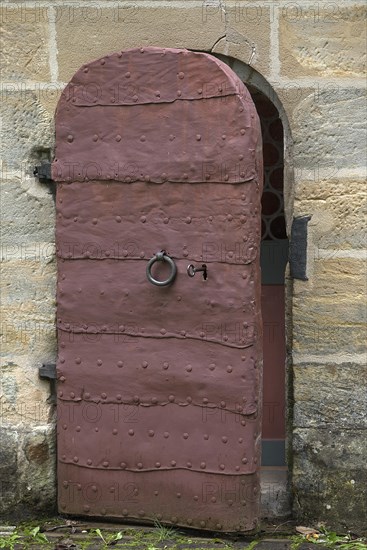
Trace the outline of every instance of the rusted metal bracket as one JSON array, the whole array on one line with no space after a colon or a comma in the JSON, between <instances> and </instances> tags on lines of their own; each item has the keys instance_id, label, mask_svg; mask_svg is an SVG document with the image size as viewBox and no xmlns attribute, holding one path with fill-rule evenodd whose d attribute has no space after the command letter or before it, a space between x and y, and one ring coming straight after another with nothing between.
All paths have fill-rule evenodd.
<instances>
[{"instance_id":1,"label":"rusted metal bracket","mask_svg":"<svg viewBox=\"0 0 367 550\"><path fill-rule=\"evenodd\" d=\"M303 217L294 218L292 224L290 246L289 253L290 275L293 278L306 281L309 279L306 274L307 262L307 225L312 216L301 216Z\"/></svg>"},{"instance_id":2,"label":"rusted metal bracket","mask_svg":"<svg viewBox=\"0 0 367 550\"><path fill-rule=\"evenodd\" d=\"M56 364L52 363L44 363L39 369L39 376L41 379L45 379L50 381L50 396L47 401L52 404L56 404L56 380L57 376L56 369Z\"/></svg>"},{"instance_id":3,"label":"rusted metal bracket","mask_svg":"<svg viewBox=\"0 0 367 550\"><path fill-rule=\"evenodd\" d=\"M55 183L51 175L51 163L45 162L39 165L35 166L33 170L33 175L38 178L39 182L48 186L50 190L50 192L55 199L56 192L56 188Z\"/></svg>"}]
</instances>

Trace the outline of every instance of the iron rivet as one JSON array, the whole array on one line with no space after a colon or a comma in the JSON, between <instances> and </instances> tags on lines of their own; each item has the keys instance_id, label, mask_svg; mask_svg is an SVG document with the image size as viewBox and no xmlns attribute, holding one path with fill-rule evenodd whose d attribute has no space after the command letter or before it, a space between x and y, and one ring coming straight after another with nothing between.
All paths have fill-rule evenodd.
<instances>
[{"instance_id":1,"label":"iron rivet","mask_svg":"<svg viewBox=\"0 0 367 550\"><path fill-rule=\"evenodd\" d=\"M120 325L119 328L119 329L122 333L125 329L125 326L124 325Z\"/></svg>"},{"instance_id":2,"label":"iron rivet","mask_svg":"<svg viewBox=\"0 0 367 550\"><path fill-rule=\"evenodd\" d=\"M92 460L90 459L88 459L87 462L88 465L92 465Z\"/></svg>"},{"instance_id":3,"label":"iron rivet","mask_svg":"<svg viewBox=\"0 0 367 550\"><path fill-rule=\"evenodd\" d=\"M205 462L201 462L200 464L200 468L203 469L207 468L206 467L206 463Z\"/></svg>"},{"instance_id":4,"label":"iron rivet","mask_svg":"<svg viewBox=\"0 0 367 550\"><path fill-rule=\"evenodd\" d=\"M186 173L183 174L183 179L186 180L188 179L188 174Z\"/></svg>"},{"instance_id":5,"label":"iron rivet","mask_svg":"<svg viewBox=\"0 0 367 550\"><path fill-rule=\"evenodd\" d=\"M198 89L197 93L200 94L202 94L202 89L200 89L202 88Z\"/></svg>"},{"instance_id":6,"label":"iron rivet","mask_svg":"<svg viewBox=\"0 0 367 550\"><path fill-rule=\"evenodd\" d=\"M157 90L155 93L156 96L159 97L160 97L161 93L160 95L160 91Z\"/></svg>"},{"instance_id":7,"label":"iron rivet","mask_svg":"<svg viewBox=\"0 0 367 550\"><path fill-rule=\"evenodd\" d=\"M192 524L192 519L190 518L187 519L187 524L190 525Z\"/></svg>"},{"instance_id":8,"label":"iron rivet","mask_svg":"<svg viewBox=\"0 0 367 550\"><path fill-rule=\"evenodd\" d=\"M226 181L230 180L229 179L229 175L227 174L225 174L224 179Z\"/></svg>"},{"instance_id":9,"label":"iron rivet","mask_svg":"<svg viewBox=\"0 0 367 550\"><path fill-rule=\"evenodd\" d=\"M131 74L130 72L126 72L125 75L126 78L130 78Z\"/></svg>"},{"instance_id":10,"label":"iron rivet","mask_svg":"<svg viewBox=\"0 0 367 550\"><path fill-rule=\"evenodd\" d=\"M166 331L163 327L160 331L160 332L162 335L166 334Z\"/></svg>"},{"instance_id":11,"label":"iron rivet","mask_svg":"<svg viewBox=\"0 0 367 550\"><path fill-rule=\"evenodd\" d=\"M90 511L90 507L89 505L85 505L84 504L83 509L85 512L89 512Z\"/></svg>"},{"instance_id":12,"label":"iron rivet","mask_svg":"<svg viewBox=\"0 0 367 550\"><path fill-rule=\"evenodd\" d=\"M133 101L136 102L138 101L138 96L136 95L133 96Z\"/></svg>"},{"instance_id":13,"label":"iron rivet","mask_svg":"<svg viewBox=\"0 0 367 550\"><path fill-rule=\"evenodd\" d=\"M240 466L236 466L235 469L236 471L240 471Z\"/></svg>"},{"instance_id":14,"label":"iron rivet","mask_svg":"<svg viewBox=\"0 0 367 550\"><path fill-rule=\"evenodd\" d=\"M106 509L102 508L101 510L101 514L104 515L106 514Z\"/></svg>"},{"instance_id":15,"label":"iron rivet","mask_svg":"<svg viewBox=\"0 0 367 550\"><path fill-rule=\"evenodd\" d=\"M244 159L244 155L242 154L239 155L239 160L243 160Z\"/></svg>"},{"instance_id":16,"label":"iron rivet","mask_svg":"<svg viewBox=\"0 0 367 550\"><path fill-rule=\"evenodd\" d=\"M95 427L95 432L99 432L99 428L97 427Z\"/></svg>"},{"instance_id":17,"label":"iron rivet","mask_svg":"<svg viewBox=\"0 0 367 550\"><path fill-rule=\"evenodd\" d=\"M207 398L203 398L203 402L204 404L208 404L209 400Z\"/></svg>"},{"instance_id":18,"label":"iron rivet","mask_svg":"<svg viewBox=\"0 0 367 550\"><path fill-rule=\"evenodd\" d=\"M95 226L98 222L97 218L93 218L92 222Z\"/></svg>"},{"instance_id":19,"label":"iron rivet","mask_svg":"<svg viewBox=\"0 0 367 550\"><path fill-rule=\"evenodd\" d=\"M244 130L246 129L241 129L240 131L241 135L244 135L246 131Z\"/></svg>"},{"instance_id":20,"label":"iron rivet","mask_svg":"<svg viewBox=\"0 0 367 550\"><path fill-rule=\"evenodd\" d=\"M174 402L175 398L174 395L169 395L169 400L170 402Z\"/></svg>"},{"instance_id":21,"label":"iron rivet","mask_svg":"<svg viewBox=\"0 0 367 550\"><path fill-rule=\"evenodd\" d=\"M161 467L161 463L160 462L156 462L155 465L156 468L160 468Z\"/></svg>"},{"instance_id":22,"label":"iron rivet","mask_svg":"<svg viewBox=\"0 0 367 550\"><path fill-rule=\"evenodd\" d=\"M192 220L192 218L191 217L187 217L186 220L185 220L187 224L190 224Z\"/></svg>"},{"instance_id":23,"label":"iron rivet","mask_svg":"<svg viewBox=\"0 0 367 550\"><path fill-rule=\"evenodd\" d=\"M217 501L216 497L212 497L211 500L212 503L215 503Z\"/></svg>"},{"instance_id":24,"label":"iron rivet","mask_svg":"<svg viewBox=\"0 0 367 550\"><path fill-rule=\"evenodd\" d=\"M175 139L175 136L172 134L169 135L169 140L172 141Z\"/></svg>"},{"instance_id":25,"label":"iron rivet","mask_svg":"<svg viewBox=\"0 0 367 550\"><path fill-rule=\"evenodd\" d=\"M81 427L79 426L77 426L76 429L77 432L80 432L81 431Z\"/></svg>"},{"instance_id":26,"label":"iron rivet","mask_svg":"<svg viewBox=\"0 0 367 550\"><path fill-rule=\"evenodd\" d=\"M98 135L95 134L93 137L93 141L96 142L98 139Z\"/></svg>"},{"instance_id":27,"label":"iron rivet","mask_svg":"<svg viewBox=\"0 0 367 550\"><path fill-rule=\"evenodd\" d=\"M166 370L169 368L169 364L168 362L164 362L163 365L163 369Z\"/></svg>"},{"instance_id":28,"label":"iron rivet","mask_svg":"<svg viewBox=\"0 0 367 550\"><path fill-rule=\"evenodd\" d=\"M185 75L184 72L179 72L178 75L179 79L183 79Z\"/></svg>"},{"instance_id":29,"label":"iron rivet","mask_svg":"<svg viewBox=\"0 0 367 550\"><path fill-rule=\"evenodd\" d=\"M98 359L97 361L97 365L100 366L102 365L102 360Z\"/></svg>"},{"instance_id":30,"label":"iron rivet","mask_svg":"<svg viewBox=\"0 0 367 550\"><path fill-rule=\"evenodd\" d=\"M62 455L62 460L65 461L66 459L66 455Z\"/></svg>"},{"instance_id":31,"label":"iron rivet","mask_svg":"<svg viewBox=\"0 0 367 550\"><path fill-rule=\"evenodd\" d=\"M169 222L169 218L164 218L163 222L164 220L164 224L168 224Z\"/></svg>"},{"instance_id":32,"label":"iron rivet","mask_svg":"<svg viewBox=\"0 0 367 550\"><path fill-rule=\"evenodd\" d=\"M141 53L145 53L143 52L145 51L143 47L141 47L140 50Z\"/></svg>"},{"instance_id":33,"label":"iron rivet","mask_svg":"<svg viewBox=\"0 0 367 550\"><path fill-rule=\"evenodd\" d=\"M116 139L117 142L120 142L121 140L121 136L119 135L117 135L115 139Z\"/></svg>"},{"instance_id":34,"label":"iron rivet","mask_svg":"<svg viewBox=\"0 0 367 550\"><path fill-rule=\"evenodd\" d=\"M239 443L243 443L243 439L241 436L238 440Z\"/></svg>"},{"instance_id":35,"label":"iron rivet","mask_svg":"<svg viewBox=\"0 0 367 550\"><path fill-rule=\"evenodd\" d=\"M139 256L141 256L139 257L143 259L145 256L145 254L142 250L142 252L140 252Z\"/></svg>"},{"instance_id":36,"label":"iron rivet","mask_svg":"<svg viewBox=\"0 0 367 550\"><path fill-rule=\"evenodd\" d=\"M233 504L233 500L230 499L227 501L229 506L232 506Z\"/></svg>"},{"instance_id":37,"label":"iron rivet","mask_svg":"<svg viewBox=\"0 0 367 550\"><path fill-rule=\"evenodd\" d=\"M228 439L226 436L224 436L221 438L223 443L227 443Z\"/></svg>"},{"instance_id":38,"label":"iron rivet","mask_svg":"<svg viewBox=\"0 0 367 550\"><path fill-rule=\"evenodd\" d=\"M101 65L104 65L105 63L105 59L102 59L100 62Z\"/></svg>"},{"instance_id":39,"label":"iron rivet","mask_svg":"<svg viewBox=\"0 0 367 550\"><path fill-rule=\"evenodd\" d=\"M67 141L70 143L72 143L74 139L73 134L72 136L71 134L67 136Z\"/></svg>"},{"instance_id":40,"label":"iron rivet","mask_svg":"<svg viewBox=\"0 0 367 550\"><path fill-rule=\"evenodd\" d=\"M201 521L200 523L201 527L205 527L206 524L205 521Z\"/></svg>"},{"instance_id":41,"label":"iron rivet","mask_svg":"<svg viewBox=\"0 0 367 550\"><path fill-rule=\"evenodd\" d=\"M149 182L150 180L150 176L148 175L147 174L144 178L146 182Z\"/></svg>"},{"instance_id":42,"label":"iron rivet","mask_svg":"<svg viewBox=\"0 0 367 550\"><path fill-rule=\"evenodd\" d=\"M123 515L126 516L128 515L128 510L127 509L123 509L122 512Z\"/></svg>"},{"instance_id":43,"label":"iron rivet","mask_svg":"<svg viewBox=\"0 0 367 550\"><path fill-rule=\"evenodd\" d=\"M226 135L224 133L222 136L222 140L225 140L226 139Z\"/></svg>"},{"instance_id":44,"label":"iron rivet","mask_svg":"<svg viewBox=\"0 0 367 550\"><path fill-rule=\"evenodd\" d=\"M205 337L205 332L201 331L200 333L200 337L203 338Z\"/></svg>"},{"instance_id":45,"label":"iron rivet","mask_svg":"<svg viewBox=\"0 0 367 550\"><path fill-rule=\"evenodd\" d=\"M63 485L64 487L68 487L68 485L69 485L67 481L63 481Z\"/></svg>"},{"instance_id":46,"label":"iron rivet","mask_svg":"<svg viewBox=\"0 0 367 550\"><path fill-rule=\"evenodd\" d=\"M117 364L118 367L121 368L123 367L123 362L122 361L118 361Z\"/></svg>"},{"instance_id":47,"label":"iron rivet","mask_svg":"<svg viewBox=\"0 0 367 550\"><path fill-rule=\"evenodd\" d=\"M166 173L162 173L162 177L161 175L163 181L165 181L167 178L167 174Z\"/></svg>"},{"instance_id":48,"label":"iron rivet","mask_svg":"<svg viewBox=\"0 0 367 550\"><path fill-rule=\"evenodd\" d=\"M65 363L65 358L61 358L59 359L60 363Z\"/></svg>"},{"instance_id":49,"label":"iron rivet","mask_svg":"<svg viewBox=\"0 0 367 550\"><path fill-rule=\"evenodd\" d=\"M189 395L186 399L187 402L190 403L192 402L192 399Z\"/></svg>"},{"instance_id":50,"label":"iron rivet","mask_svg":"<svg viewBox=\"0 0 367 550\"><path fill-rule=\"evenodd\" d=\"M146 221L146 217L145 216L141 216L140 221L143 223L147 222Z\"/></svg>"},{"instance_id":51,"label":"iron rivet","mask_svg":"<svg viewBox=\"0 0 367 550\"><path fill-rule=\"evenodd\" d=\"M183 330L179 332L181 333L180 334L184 337L186 336L186 332L187 331Z\"/></svg>"},{"instance_id":52,"label":"iron rivet","mask_svg":"<svg viewBox=\"0 0 367 550\"><path fill-rule=\"evenodd\" d=\"M221 402L220 404L222 408L225 408L226 406L226 402L222 401Z\"/></svg>"},{"instance_id":53,"label":"iron rivet","mask_svg":"<svg viewBox=\"0 0 367 550\"><path fill-rule=\"evenodd\" d=\"M192 366L191 365L187 365L186 370L189 372L193 371L192 370Z\"/></svg>"},{"instance_id":54,"label":"iron rivet","mask_svg":"<svg viewBox=\"0 0 367 550\"><path fill-rule=\"evenodd\" d=\"M158 491L154 491L154 495L157 496L158 496L159 492L158 494ZM158 519L161 519L162 518L161 514L159 514L157 515ZM158 517L159 515L160 517L161 518Z\"/></svg>"},{"instance_id":55,"label":"iron rivet","mask_svg":"<svg viewBox=\"0 0 367 550\"><path fill-rule=\"evenodd\" d=\"M246 426L246 420L241 420L241 424L242 426Z\"/></svg>"},{"instance_id":56,"label":"iron rivet","mask_svg":"<svg viewBox=\"0 0 367 550\"><path fill-rule=\"evenodd\" d=\"M208 434L204 434L204 436L203 436L205 440L208 440L209 439L209 435Z\"/></svg>"},{"instance_id":57,"label":"iron rivet","mask_svg":"<svg viewBox=\"0 0 367 550\"><path fill-rule=\"evenodd\" d=\"M153 404L157 404L158 403L158 399L156 397L152 397L152 399L151 400Z\"/></svg>"},{"instance_id":58,"label":"iron rivet","mask_svg":"<svg viewBox=\"0 0 367 550\"><path fill-rule=\"evenodd\" d=\"M118 431L117 429L113 429L112 432L114 435L117 435Z\"/></svg>"},{"instance_id":59,"label":"iron rivet","mask_svg":"<svg viewBox=\"0 0 367 550\"><path fill-rule=\"evenodd\" d=\"M227 218L228 221L232 221L233 219L233 217L230 213L229 215L228 213Z\"/></svg>"},{"instance_id":60,"label":"iron rivet","mask_svg":"<svg viewBox=\"0 0 367 550\"><path fill-rule=\"evenodd\" d=\"M246 458L242 458L242 460L241 460L243 464L247 464L248 463L248 459Z\"/></svg>"},{"instance_id":61,"label":"iron rivet","mask_svg":"<svg viewBox=\"0 0 367 550\"><path fill-rule=\"evenodd\" d=\"M144 516L145 514L144 510L141 510L137 513L141 516Z\"/></svg>"},{"instance_id":62,"label":"iron rivet","mask_svg":"<svg viewBox=\"0 0 367 550\"><path fill-rule=\"evenodd\" d=\"M228 336L226 335L224 335L223 339L224 341L228 341Z\"/></svg>"},{"instance_id":63,"label":"iron rivet","mask_svg":"<svg viewBox=\"0 0 367 550\"><path fill-rule=\"evenodd\" d=\"M143 468L143 464L142 463L138 463L137 465L138 469L142 469Z\"/></svg>"},{"instance_id":64,"label":"iron rivet","mask_svg":"<svg viewBox=\"0 0 367 550\"><path fill-rule=\"evenodd\" d=\"M196 135L196 140L199 141L201 140L201 135L199 134Z\"/></svg>"},{"instance_id":65,"label":"iron rivet","mask_svg":"<svg viewBox=\"0 0 367 550\"><path fill-rule=\"evenodd\" d=\"M143 135L140 137L140 141L143 142L147 141L146 140L146 136L144 135Z\"/></svg>"},{"instance_id":66,"label":"iron rivet","mask_svg":"<svg viewBox=\"0 0 367 550\"><path fill-rule=\"evenodd\" d=\"M188 257L188 251L185 250L183 253L184 258L185 257Z\"/></svg>"},{"instance_id":67,"label":"iron rivet","mask_svg":"<svg viewBox=\"0 0 367 550\"><path fill-rule=\"evenodd\" d=\"M154 430L149 430L148 433L149 436L152 437L153 437L155 433Z\"/></svg>"},{"instance_id":68,"label":"iron rivet","mask_svg":"<svg viewBox=\"0 0 367 550\"><path fill-rule=\"evenodd\" d=\"M124 469L128 466L127 465L125 462L121 462L120 465L121 468Z\"/></svg>"},{"instance_id":69,"label":"iron rivet","mask_svg":"<svg viewBox=\"0 0 367 550\"><path fill-rule=\"evenodd\" d=\"M192 467L192 463L191 462L187 462L187 467L190 468ZM194 500L196 500L198 499L194 497Z\"/></svg>"},{"instance_id":70,"label":"iron rivet","mask_svg":"<svg viewBox=\"0 0 367 550\"><path fill-rule=\"evenodd\" d=\"M210 179L210 174L208 173L205 175L205 179L208 180Z\"/></svg>"},{"instance_id":71,"label":"iron rivet","mask_svg":"<svg viewBox=\"0 0 367 550\"><path fill-rule=\"evenodd\" d=\"M107 397L106 393L102 393L101 395L102 399L106 399Z\"/></svg>"},{"instance_id":72,"label":"iron rivet","mask_svg":"<svg viewBox=\"0 0 367 550\"><path fill-rule=\"evenodd\" d=\"M169 437L169 433L168 432L164 432L163 436L164 434L164 438L168 438Z\"/></svg>"},{"instance_id":73,"label":"iron rivet","mask_svg":"<svg viewBox=\"0 0 367 550\"><path fill-rule=\"evenodd\" d=\"M133 429L129 429L128 432L129 435L132 436L134 435L134 430Z\"/></svg>"},{"instance_id":74,"label":"iron rivet","mask_svg":"<svg viewBox=\"0 0 367 550\"><path fill-rule=\"evenodd\" d=\"M222 526L219 522L217 525L216 523L216 528L220 530L222 529Z\"/></svg>"},{"instance_id":75,"label":"iron rivet","mask_svg":"<svg viewBox=\"0 0 367 550\"><path fill-rule=\"evenodd\" d=\"M171 462L171 466L174 467L176 466L176 461L172 460Z\"/></svg>"},{"instance_id":76,"label":"iron rivet","mask_svg":"<svg viewBox=\"0 0 367 550\"><path fill-rule=\"evenodd\" d=\"M76 393L72 392L71 391L70 396L73 400L75 398L75 394Z\"/></svg>"},{"instance_id":77,"label":"iron rivet","mask_svg":"<svg viewBox=\"0 0 367 550\"><path fill-rule=\"evenodd\" d=\"M189 435L188 433L184 433L183 436L184 439L188 439Z\"/></svg>"},{"instance_id":78,"label":"iron rivet","mask_svg":"<svg viewBox=\"0 0 367 550\"><path fill-rule=\"evenodd\" d=\"M145 368L147 368L148 364L146 361L143 361L142 363L142 367Z\"/></svg>"},{"instance_id":79,"label":"iron rivet","mask_svg":"<svg viewBox=\"0 0 367 550\"><path fill-rule=\"evenodd\" d=\"M182 95L182 91L180 90L177 91L177 96L181 97L180 96Z\"/></svg>"},{"instance_id":80,"label":"iron rivet","mask_svg":"<svg viewBox=\"0 0 367 550\"><path fill-rule=\"evenodd\" d=\"M233 369L232 366L227 366L227 372L230 373L234 370Z\"/></svg>"},{"instance_id":81,"label":"iron rivet","mask_svg":"<svg viewBox=\"0 0 367 550\"><path fill-rule=\"evenodd\" d=\"M88 67L85 67L84 70L85 74L86 73L89 71Z\"/></svg>"},{"instance_id":82,"label":"iron rivet","mask_svg":"<svg viewBox=\"0 0 367 550\"><path fill-rule=\"evenodd\" d=\"M61 376L60 379L61 382L65 382L66 378L63 376Z\"/></svg>"},{"instance_id":83,"label":"iron rivet","mask_svg":"<svg viewBox=\"0 0 367 550\"><path fill-rule=\"evenodd\" d=\"M173 516L171 519L172 522L175 523L177 522L177 517Z\"/></svg>"},{"instance_id":84,"label":"iron rivet","mask_svg":"<svg viewBox=\"0 0 367 550\"><path fill-rule=\"evenodd\" d=\"M241 105L239 108L240 113L241 111L242 113L244 109Z\"/></svg>"},{"instance_id":85,"label":"iron rivet","mask_svg":"<svg viewBox=\"0 0 367 550\"><path fill-rule=\"evenodd\" d=\"M121 394L117 394L116 399L119 401L121 401L122 397Z\"/></svg>"},{"instance_id":86,"label":"iron rivet","mask_svg":"<svg viewBox=\"0 0 367 550\"><path fill-rule=\"evenodd\" d=\"M76 464L79 460L80 459L76 456L75 457L74 455L73 460Z\"/></svg>"}]
</instances>

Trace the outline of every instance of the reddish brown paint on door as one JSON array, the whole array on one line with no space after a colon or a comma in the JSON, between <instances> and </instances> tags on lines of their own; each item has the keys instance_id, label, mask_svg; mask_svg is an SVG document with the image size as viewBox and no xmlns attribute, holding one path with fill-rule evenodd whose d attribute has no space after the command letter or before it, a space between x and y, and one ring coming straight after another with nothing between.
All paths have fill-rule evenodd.
<instances>
[{"instance_id":1,"label":"reddish brown paint on door","mask_svg":"<svg viewBox=\"0 0 367 550\"><path fill-rule=\"evenodd\" d=\"M261 422L261 331L259 257L262 172L259 121L248 91L228 67L209 55L179 50L148 48L113 54L81 68L63 93L56 114L56 155L52 169L57 188L58 317L58 452L59 510L64 513L158 521L202 529L243 531L255 528L258 519ZM163 249L177 264L177 278L169 287L152 286L146 276L147 260ZM205 261L208 275L206 281L200 272L191 278L187 274L188 263L200 267Z\"/></svg>"}]
</instances>

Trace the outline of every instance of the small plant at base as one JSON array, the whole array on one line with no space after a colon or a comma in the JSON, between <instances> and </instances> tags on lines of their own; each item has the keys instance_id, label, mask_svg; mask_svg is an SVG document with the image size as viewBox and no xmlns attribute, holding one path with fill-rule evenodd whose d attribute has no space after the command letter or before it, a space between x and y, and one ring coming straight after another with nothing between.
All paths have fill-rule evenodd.
<instances>
[{"instance_id":1,"label":"small plant at base","mask_svg":"<svg viewBox=\"0 0 367 550\"><path fill-rule=\"evenodd\" d=\"M90 532L94 533L99 536L102 540L105 546L110 546L114 544L123 538L121 530L117 533L107 534L102 534L102 531L99 529L95 529Z\"/></svg>"},{"instance_id":2,"label":"small plant at base","mask_svg":"<svg viewBox=\"0 0 367 550\"><path fill-rule=\"evenodd\" d=\"M166 527L161 524L157 519L154 523L154 524L157 530L157 531L153 534L157 536L157 538L158 542L161 542L165 540L175 538L177 535L176 531L171 527Z\"/></svg>"},{"instance_id":3,"label":"small plant at base","mask_svg":"<svg viewBox=\"0 0 367 550\"><path fill-rule=\"evenodd\" d=\"M8 535L0 537L0 548L3 549L10 550L14 550L15 545L16 545L21 537L16 533L18 532L14 532L8 536Z\"/></svg>"}]
</instances>

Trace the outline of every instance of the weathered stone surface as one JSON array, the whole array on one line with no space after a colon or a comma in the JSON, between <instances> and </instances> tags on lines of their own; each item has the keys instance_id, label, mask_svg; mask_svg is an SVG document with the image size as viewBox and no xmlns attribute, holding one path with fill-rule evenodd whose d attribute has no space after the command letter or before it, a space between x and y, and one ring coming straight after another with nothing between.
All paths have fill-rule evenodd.
<instances>
[{"instance_id":1,"label":"weathered stone surface","mask_svg":"<svg viewBox=\"0 0 367 550\"><path fill-rule=\"evenodd\" d=\"M317 4L308 8L294 3L290 3L281 8L279 26L280 48L281 74L288 77L309 76L363 77L365 69L366 51L365 19L366 15L366 7L360 5L344 6L334 3L323 5Z\"/></svg>"},{"instance_id":2,"label":"weathered stone surface","mask_svg":"<svg viewBox=\"0 0 367 550\"><path fill-rule=\"evenodd\" d=\"M293 367L294 391L293 423L296 428L309 428L313 427L324 428L337 426L341 429L367 429L367 391L361 391L361 384L367 380L367 366L363 365L344 364L336 365L306 365Z\"/></svg>"},{"instance_id":3,"label":"weathered stone surface","mask_svg":"<svg viewBox=\"0 0 367 550\"><path fill-rule=\"evenodd\" d=\"M43 363L35 361L30 353L21 357L16 357L14 361L3 361L0 366L2 377L0 400L0 424L20 430L25 426L37 426L44 425L52 420L53 406L49 404L48 399L50 395L50 385L48 381L40 381L38 373L38 368ZM55 356L49 356L45 355L45 361L55 361ZM50 334L50 339L54 335Z\"/></svg>"},{"instance_id":4,"label":"weathered stone surface","mask_svg":"<svg viewBox=\"0 0 367 550\"><path fill-rule=\"evenodd\" d=\"M263 6L251 7L242 2L234 1L226 2L225 17L226 24L225 35L222 39L218 41L213 49L213 53L220 53L240 60L250 65L255 68L264 75L269 74L270 64L270 27L271 13L269 8ZM211 8L208 6L202 9L209 22L212 13L219 8Z\"/></svg>"},{"instance_id":5,"label":"weathered stone surface","mask_svg":"<svg viewBox=\"0 0 367 550\"><path fill-rule=\"evenodd\" d=\"M55 511L56 494L55 477L55 436L53 428L37 428L32 430L23 426L23 429L13 430L1 428L0 485L1 490L0 507L2 517L15 519L19 517L34 516L38 513L51 513Z\"/></svg>"},{"instance_id":6,"label":"weathered stone surface","mask_svg":"<svg viewBox=\"0 0 367 550\"><path fill-rule=\"evenodd\" d=\"M41 362L54 356L56 339L54 327L55 305L55 266L50 259L43 262L36 258L28 261L20 258L16 260L2 263L0 279L2 302L2 356L7 358L7 361L15 361L17 356L28 355L34 363Z\"/></svg>"},{"instance_id":7,"label":"weathered stone surface","mask_svg":"<svg viewBox=\"0 0 367 550\"><path fill-rule=\"evenodd\" d=\"M333 429L295 429L293 436L293 472L294 512L299 521L323 521L334 528L362 531L365 529L365 519L367 512L367 505L365 494L367 479L367 473L365 465L365 459L367 451L367 430L346 430L335 428Z\"/></svg>"},{"instance_id":8,"label":"weathered stone surface","mask_svg":"<svg viewBox=\"0 0 367 550\"><path fill-rule=\"evenodd\" d=\"M57 35L59 74L61 79L67 82L82 64L112 52L140 46L150 46L186 48L200 50L210 50L214 44L225 32L225 19L221 9L217 9L206 18L202 6L193 6L188 3L179 8L168 5L151 3L142 5L138 3L124 2L119 2L115 8L104 7L74 8L72 19L66 11L62 11L57 21Z\"/></svg>"},{"instance_id":9,"label":"weathered stone surface","mask_svg":"<svg viewBox=\"0 0 367 550\"><path fill-rule=\"evenodd\" d=\"M364 297L366 289L366 266L363 260L348 258L332 258L330 259L316 259L313 263L312 269L308 269L310 280L305 284L295 285L295 294L293 300L293 351L312 355L342 353L349 354L365 352L365 326L366 310ZM308 258L308 263L312 263L312 259Z\"/></svg>"},{"instance_id":10,"label":"weathered stone surface","mask_svg":"<svg viewBox=\"0 0 367 550\"><path fill-rule=\"evenodd\" d=\"M42 107L37 93L25 90L13 92L7 88L3 94L0 109L0 115L2 119L2 137L0 145L0 157L3 163L2 177L9 177L10 173L15 170L31 175L33 171L33 161L38 157L37 150L42 149L50 149L53 145L53 121L49 113Z\"/></svg>"},{"instance_id":11,"label":"weathered stone surface","mask_svg":"<svg viewBox=\"0 0 367 550\"><path fill-rule=\"evenodd\" d=\"M325 167L329 169L329 177L338 177L339 169L363 167L365 162L366 137L364 131L364 121L366 117L366 111L365 90L356 88L348 89L333 87L329 90L321 90L318 95L312 94L300 102L293 112L293 120L294 156L296 168L301 171L297 176L302 179L302 169L312 170L317 175Z\"/></svg>"},{"instance_id":12,"label":"weathered stone surface","mask_svg":"<svg viewBox=\"0 0 367 550\"><path fill-rule=\"evenodd\" d=\"M342 178L338 179L331 176L330 179L320 179L297 184L295 202L295 215L306 213L312 216L309 225L315 259L322 257L322 250L330 249L329 259L338 251L348 249L362 249L366 247L367 239L365 219L367 203L367 197L364 180Z\"/></svg>"},{"instance_id":13,"label":"weathered stone surface","mask_svg":"<svg viewBox=\"0 0 367 550\"><path fill-rule=\"evenodd\" d=\"M0 10L0 69L2 80L7 81L37 80L46 81L50 79L48 47L49 34L47 17L40 16L39 8L28 8L23 2L15 5L1 5Z\"/></svg>"}]
</instances>

